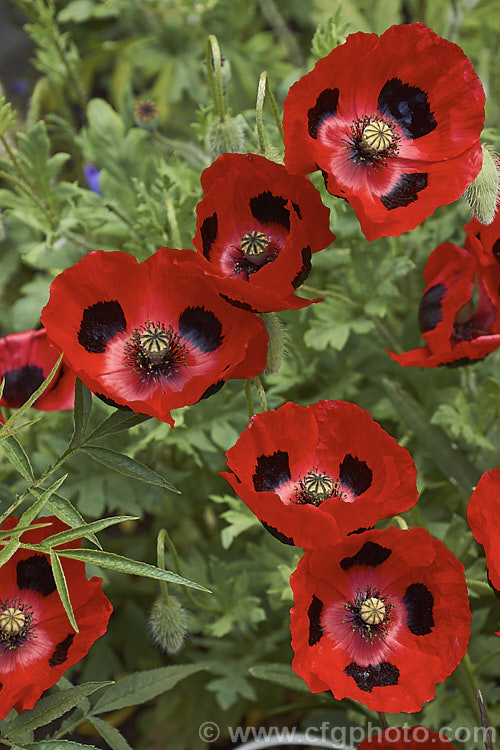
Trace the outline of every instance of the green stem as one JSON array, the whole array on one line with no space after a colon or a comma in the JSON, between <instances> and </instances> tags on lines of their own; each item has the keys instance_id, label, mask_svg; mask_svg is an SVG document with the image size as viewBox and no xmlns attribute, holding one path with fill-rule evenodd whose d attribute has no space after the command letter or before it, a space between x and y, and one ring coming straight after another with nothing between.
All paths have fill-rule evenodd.
<instances>
[{"instance_id":1,"label":"green stem","mask_svg":"<svg viewBox=\"0 0 500 750\"><path fill-rule=\"evenodd\" d=\"M481 721L481 716L477 701L477 697L478 686L476 678L469 654L466 653L456 671L457 683L465 699L468 706L476 720Z\"/></svg>"},{"instance_id":2,"label":"green stem","mask_svg":"<svg viewBox=\"0 0 500 750\"><path fill-rule=\"evenodd\" d=\"M165 548L165 541L167 534L166 529L161 529L158 534L157 539L157 565L161 570L165 571L165 562L164 558ZM168 596L167 581L160 581L160 587L162 599L165 604L168 600Z\"/></svg>"},{"instance_id":3,"label":"green stem","mask_svg":"<svg viewBox=\"0 0 500 750\"><path fill-rule=\"evenodd\" d=\"M262 13L269 24L274 30L277 36L287 49L289 58L296 67L303 68L304 63L301 51L294 36L291 32L279 11L277 6L273 0L259 0L259 5L261 9Z\"/></svg>"},{"instance_id":4,"label":"green stem","mask_svg":"<svg viewBox=\"0 0 500 750\"><path fill-rule=\"evenodd\" d=\"M250 419L254 416L255 412L254 404L251 389L251 383L250 379L245 381L244 389L247 405L249 417Z\"/></svg>"},{"instance_id":5,"label":"green stem","mask_svg":"<svg viewBox=\"0 0 500 750\"><path fill-rule=\"evenodd\" d=\"M222 65L220 48L217 39L213 34L208 37L206 61L210 87L212 98L216 115L223 121L225 118L225 111L224 92L221 69Z\"/></svg>"},{"instance_id":6,"label":"green stem","mask_svg":"<svg viewBox=\"0 0 500 750\"><path fill-rule=\"evenodd\" d=\"M165 199L165 204L167 213L167 217L169 224L172 236L173 241L176 247L182 250L182 240L180 234L176 215L173 202L171 198L168 195Z\"/></svg>"},{"instance_id":7,"label":"green stem","mask_svg":"<svg viewBox=\"0 0 500 750\"><path fill-rule=\"evenodd\" d=\"M395 515L392 520L394 520L397 524L401 530L408 530L408 526L405 520L405 519L398 515Z\"/></svg>"},{"instance_id":8,"label":"green stem","mask_svg":"<svg viewBox=\"0 0 500 750\"><path fill-rule=\"evenodd\" d=\"M267 400L264 388L260 379L257 375L252 381L256 389L259 401L260 406L262 411L267 411L268 409Z\"/></svg>"},{"instance_id":9,"label":"green stem","mask_svg":"<svg viewBox=\"0 0 500 750\"><path fill-rule=\"evenodd\" d=\"M168 533L165 529L161 529L159 536L162 534L162 541L166 543L173 560L176 573L180 576L184 578L180 562L179 557L175 546ZM188 587L184 587L184 592L187 598L197 609L211 611L210 607L199 602L191 593L188 589Z\"/></svg>"},{"instance_id":10,"label":"green stem","mask_svg":"<svg viewBox=\"0 0 500 750\"><path fill-rule=\"evenodd\" d=\"M282 140L284 140L284 133L282 124L282 120L277 103L271 88L268 77L266 77L266 93L268 98L271 105L271 109Z\"/></svg>"},{"instance_id":11,"label":"green stem","mask_svg":"<svg viewBox=\"0 0 500 750\"><path fill-rule=\"evenodd\" d=\"M259 145L259 153L265 155L266 149L264 130L263 123L263 108L266 94L267 72L263 71L261 74L259 80L256 105L256 122Z\"/></svg>"},{"instance_id":12,"label":"green stem","mask_svg":"<svg viewBox=\"0 0 500 750\"><path fill-rule=\"evenodd\" d=\"M80 83L78 75L73 69L66 55L66 53L60 41L59 32L54 22L53 33L53 37L54 45L66 70L71 88L75 92L84 116L85 116L87 105L87 100Z\"/></svg>"},{"instance_id":13,"label":"green stem","mask_svg":"<svg viewBox=\"0 0 500 750\"><path fill-rule=\"evenodd\" d=\"M496 657L500 656L500 647L495 649L478 662L476 666L476 671L479 675L483 668L492 661Z\"/></svg>"}]
</instances>

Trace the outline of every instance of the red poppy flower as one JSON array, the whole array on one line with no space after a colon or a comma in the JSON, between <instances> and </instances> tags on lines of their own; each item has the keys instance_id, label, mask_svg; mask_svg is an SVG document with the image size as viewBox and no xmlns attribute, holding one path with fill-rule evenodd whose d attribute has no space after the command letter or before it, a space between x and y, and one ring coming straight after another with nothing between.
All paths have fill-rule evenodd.
<instances>
[{"instance_id":1,"label":"red poppy flower","mask_svg":"<svg viewBox=\"0 0 500 750\"><path fill-rule=\"evenodd\" d=\"M433 697L436 683L445 680L459 663L466 651L470 632L470 612L463 566L445 546L422 529L414 528L405 531L392 527L386 530L373 530L347 537L335 547L322 545L305 553L290 579L295 601L291 614L292 646L295 654L292 666L296 673L306 681L312 692L331 690L336 699L350 698L360 701L373 710L394 712L416 712Z\"/></svg>"},{"instance_id":2,"label":"red poppy flower","mask_svg":"<svg viewBox=\"0 0 500 750\"><path fill-rule=\"evenodd\" d=\"M45 328L26 332L9 334L0 340L0 381L5 378L4 390L0 405L11 408L18 408L26 401L50 374L59 356L57 351L49 344ZM46 411L72 409L74 404L75 375L67 366L61 364L51 383L39 399L33 404L34 408Z\"/></svg>"},{"instance_id":3,"label":"red poppy flower","mask_svg":"<svg viewBox=\"0 0 500 750\"><path fill-rule=\"evenodd\" d=\"M411 455L371 419L370 413L351 403L325 400L304 408L293 403L287 403L276 410L255 415L236 443L226 454L229 472L221 473L238 495L272 533L284 542L312 548L323 538L333 544L345 534L374 525L377 521L408 509L417 502L416 471Z\"/></svg>"},{"instance_id":4,"label":"red poppy flower","mask_svg":"<svg viewBox=\"0 0 500 750\"><path fill-rule=\"evenodd\" d=\"M73 631L58 594L48 555L21 549L1 568L0 586L0 718L4 719L13 706L18 712L33 708L43 691L55 684L67 669L86 655L90 647L106 630L112 607L101 588L102 578L87 579L83 562L68 559L62 561L71 602L79 632ZM25 532L21 536L21 542L35 544L52 535L69 528L55 517L37 519L51 525ZM11 517L3 524L2 529L13 529L19 521ZM79 540L59 546L75 548L81 546Z\"/></svg>"},{"instance_id":5,"label":"red poppy flower","mask_svg":"<svg viewBox=\"0 0 500 750\"><path fill-rule=\"evenodd\" d=\"M484 473L478 483L470 499L467 509L467 520L476 541L484 547L489 579L494 589L500 593L500 551L498 543L500 532L500 469L494 469Z\"/></svg>"},{"instance_id":6,"label":"red poppy flower","mask_svg":"<svg viewBox=\"0 0 500 750\"><path fill-rule=\"evenodd\" d=\"M465 247L476 255L481 265L486 266L500 264L500 210L497 209L493 220L489 225L485 225L479 222L475 216L465 227L467 237L465 243Z\"/></svg>"},{"instance_id":7,"label":"red poppy flower","mask_svg":"<svg viewBox=\"0 0 500 750\"><path fill-rule=\"evenodd\" d=\"M455 750L450 740L442 733L435 732L421 725L411 727L389 727L382 732L370 736L358 745L357 750Z\"/></svg>"},{"instance_id":8,"label":"red poppy flower","mask_svg":"<svg viewBox=\"0 0 500 750\"><path fill-rule=\"evenodd\" d=\"M500 346L500 299L498 290L500 283L500 265L481 268L475 254L451 243L443 243L436 248L430 256L424 272L426 288L419 306L419 325L427 345L398 355L389 351L390 356L402 366L434 367L444 364L460 363L481 359ZM472 296L474 285L477 279L478 305L475 311Z\"/></svg>"},{"instance_id":9,"label":"red poppy flower","mask_svg":"<svg viewBox=\"0 0 500 750\"><path fill-rule=\"evenodd\" d=\"M311 268L311 255L329 245L336 238L329 230L329 211L323 204L318 193L307 178L289 175L285 167L261 156L250 154L225 154L201 174L201 183L206 194L197 207L197 230L193 242L199 254L199 260L206 273L216 277L223 296L237 306L262 312L305 307L310 301L292 294L307 277Z\"/></svg>"},{"instance_id":10,"label":"red poppy flower","mask_svg":"<svg viewBox=\"0 0 500 750\"><path fill-rule=\"evenodd\" d=\"M285 165L293 173L306 174L318 168L323 171L327 188L332 194L346 199L354 209L368 240L399 234L417 226L438 207L457 200L481 170L482 155L479 137L483 127L485 95L480 81L462 50L419 23L393 26L380 36L360 32L349 36L347 41L318 62L313 70L292 86L284 103Z\"/></svg>"},{"instance_id":11,"label":"red poppy flower","mask_svg":"<svg viewBox=\"0 0 500 750\"><path fill-rule=\"evenodd\" d=\"M174 425L170 409L194 403L218 390L227 379L252 377L264 370L267 353L267 336L262 321L252 314L232 307L211 288L199 266L186 260L195 254L190 251L162 249L140 264L132 256L119 252L93 252L59 275L52 284L49 302L42 312L42 319L51 340L64 354L70 365L91 390L118 404L129 406L134 411L151 415Z\"/></svg>"}]
</instances>

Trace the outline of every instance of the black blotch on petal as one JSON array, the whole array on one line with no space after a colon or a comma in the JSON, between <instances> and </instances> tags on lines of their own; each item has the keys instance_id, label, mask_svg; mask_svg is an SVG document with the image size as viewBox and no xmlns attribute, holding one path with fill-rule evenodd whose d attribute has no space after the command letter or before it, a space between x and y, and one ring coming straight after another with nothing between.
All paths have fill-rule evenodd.
<instances>
[{"instance_id":1,"label":"black blotch on petal","mask_svg":"<svg viewBox=\"0 0 500 750\"><path fill-rule=\"evenodd\" d=\"M106 344L110 340L118 333L126 330L126 322L123 310L118 301L115 300L95 303L84 310L78 334L78 341L89 353L104 353L106 349Z\"/></svg>"},{"instance_id":2,"label":"black blotch on petal","mask_svg":"<svg viewBox=\"0 0 500 750\"><path fill-rule=\"evenodd\" d=\"M366 542L354 556L343 558L340 563L340 567L344 570L347 570L356 565L366 565L371 567L375 567L384 562L391 554L391 549L384 547L374 542Z\"/></svg>"},{"instance_id":3,"label":"black blotch on petal","mask_svg":"<svg viewBox=\"0 0 500 750\"><path fill-rule=\"evenodd\" d=\"M300 206L296 203L292 201L292 206L299 219L302 219L302 215L301 213Z\"/></svg>"},{"instance_id":4,"label":"black blotch on petal","mask_svg":"<svg viewBox=\"0 0 500 750\"><path fill-rule=\"evenodd\" d=\"M38 592L44 596L48 596L56 590L56 586L51 567L44 555L34 555L18 562L16 566L17 585L21 589L26 589Z\"/></svg>"},{"instance_id":5,"label":"black blotch on petal","mask_svg":"<svg viewBox=\"0 0 500 750\"><path fill-rule=\"evenodd\" d=\"M359 527L359 528L347 533L347 536L354 534L360 534L365 532L366 531L371 530L375 527L373 526L369 527Z\"/></svg>"},{"instance_id":6,"label":"black blotch on petal","mask_svg":"<svg viewBox=\"0 0 500 750\"><path fill-rule=\"evenodd\" d=\"M349 454L347 454L341 463L339 469L339 477L342 485L349 488L354 495L359 496L371 486L373 474L371 470L366 463L362 460Z\"/></svg>"},{"instance_id":7,"label":"black blotch on petal","mask_svg":"<svg viewBox=\"0 0 500 750\"><path fill-rule=\"evenodd\" d=\"M5 379L3 398L7 401L9 406L16 408L21 406L37 389L41 385L45 378L41 368L35 365L28 364L22 367L16 368L7 371L2 375Z\"/></svg>"},{"instance_id":8,"label":"black blotch on petal","mask_svg":"<svg viewBox=\"0 0 500 750\"><path fill-rule=\"evenodd\" d=\"M200 227L200 231L202 242L203 255L209 260L210 251L213 243L217 237L218 227L218 218L215 212L213 215L204 219Z\"/></svg>"},{"instance_id":9,"label":"black blotch on petal","mask_svg":"<svg viewBox=\"0 0 500 750\"><path fill-rule=\"evenodd\" d=\"M381 113L395 120L408 138L415 139L428 134L436 128L437 123L431 111L426 92L418 87L405 84L398 78L394 78L387 81L381 90L378 99L378 108Z\"/></svg>"},{"instance_id":10,"label":"black blotch on petal","mask_svg":"<svg viewBox=\"0 0 500 750\"><path fill-rule=\"evenodd\" d=\"M62 641L58 643L52 655L49 660L49 666L53 668L59 666L65 662L67 658L69 648L72 643L74 638L74 634L70 634Z\"/></svg>"},{"instance_id":11,"label":"black blotch on petal","mask_svg":"<svg viewBox=\"0 0 500 750\"><path fill-rule=\"evenodd\" d=\"M339 96L339 88L326 89L321 92L317 98L315 105L309 109L307 114L308 120L308 132L311 138L317 139L318 130L324 119L328 117L336 115Z\"/></svg>"},{"instance_id":12,"label":"black blotch on petal","mask_svg":"<svg viewBox=\"0 0 500 750\"><path fill-rule=\"evenodd\" d=\"M492 247L492 252L495 258L499 263L500 261L500 238L498 238Z\"/></svg>"},{"instance_id":13,"label":"black blotch on petal","mask_svg":"<svg viewBox=\"0 0 500 750\"><path fill-rule=\"evenodd\" d=\"M286 451L278 451L270 455L262 455L257 457L257 465L253 475L253 484L256 491L273 491L283 483L291 479L289 464L289 455Z\"/></svg>"},{"instance_id":14,"label":"black blotch on petal","mask_svg":"<svg viewBox=\"0 0 500 750\"><path fill-rule=\"evenodd\" d=\"M344 669L344 673L352 677L355 681L359 689L365 692L371 692L374 687L381 687L397 685L399 678L399 671L397 667L388 662L384 662L374 665L361 666L353 662Z\"/></svg>"},{"instance_id":15,"label":"black blotch on petal","mask_svg":"<svg viewBox=\"0 0 500 750\"><path fill-rule=\"evenodd\" d=\"M458 359L452 362L444 363L444 366L452 369L464 366L472 365L476 364L486 357L486 353L483 357L475 359L471 359L466 357Z\"/></svg>"},{"instance_id":16,"label":"black blotch on petal","mask_svg":"<svg viewBox=\"0 0 500 750\"><path fill-rule=\"evenodd\" d=\"M308 642L310 646L312 646L319 642L323 634L323 630L320 621L320 616L322 611L323 605L322 601L318 599L314 594L311 603L308 609L309 627L309 635Z\"/></svg>"},{"instance_id":17,"label":"black blotch on petal","mask_svg":"<svg viewBox=\"0 0 500 750\"><path fill-rule=\"evenodd\" d=\"M443 284L438 284L429 288L423 295L419 305L418 316L420 331L423 333L433 330L441 321L443 317L441 303L446 293L446 286Z\"/></svg>"},{"instance_id":18,"label":"black blotch on petal","mask_svg":"<svg viewBox=\"0 0 500 750\"><path fill-rule=\"evenodd\" d=\"M268 524L263 521L261 521L262 524L267 531L274 537L278 540L283 543L291 546L295 546L295 542L292 538L285 535L274 527Z\"/></svg>"},{"instance_id":19,"label":"black blotch on petal","mask_svg":"<svg viewBox=\"0 0 500 750\"><path fill-rule=\"evenodd\" d=\"M126 405L118 404L110 398L102 394L95 392L93 392L95 396L108 405L124 411L133 411Z\"/></svg>"},{"instance_id":20,"label":"black blotch on petal","mask_svg":"<svg viewBox=\"0 0 500 750\"><path fill-rule=\"evenodd\" d=\"M433 597L431 593L425 585L421 583L414 583L408 587L404 596L403 601L407 609L407 624L410 631L416 635L425 635L430 633L434 625L433 612Z\"/></svg>"},{"instance_id":21,"label":"black blotch on petal","mask_svg":"<svg viewBox=\"0 0 500 750\"><path fill-rule=\"evenodd\" d=\"M213 395L217 393L225 384L225 380L220 380L208 387L204 392L198 401L208 398Z\"/></svg>"},{"instance_id":22,"label":"black blotch on petal","mask_svg":"<svg viewBox=\"0 0 500 750\"><path fill-rule=\"evenodd\" d=\"M309 246L302 249L302 267L292 281L292 286L296 289L301 285L302 285L309 275L311 268L311 250Z\"/></svg>"},{"instance_id":23,"label":"black blotch on petal","mask_svg":"<svg viewBox=\"0 0 500 750\"><path fill-rule=\"evenodd\" d=\"M428 186L428 177L427 173L411 173L409 174L403 174L390 192L380 197L381 201L387 210L391 210L409 205L417 200L417 194Z\"/></svg>"},{"instance_id":24,"label":"black blotch on petal","mask_svg":"<svg viewBox=\"0 0 500 750\"><path fill-rule=\"evenodd\" d=\"M245 302L233 299L224 294L219 293L220 298L221 297L230 304L238 308L254 312L257 312L250 304Z\"/></svg>"},{"instance_id":25,"label":"black blotch on petal","mask_svg":"<svg viewBox=\"0 0 500 750\"><path fill-rule=\"evenodd\" d=\"M203 352L211 352L221 346L223 339L221 322L213 312L207 310L203 307L187 307L179 318L179 333L192 344Z\"/></svg>"},{"instance_id":26,"label":"black blotch on petal","mask_svg":"<svg viewBox=\"0 0 500 750\"><path fill-rule=\"evenodd\" d=\"M290 230L290 219L289 210L285 207L288 199L281 196L273 195L270 191L266 191L250 199L250 209L254 218L263 223L276 223Z\"/></svg>"}]
</instances>

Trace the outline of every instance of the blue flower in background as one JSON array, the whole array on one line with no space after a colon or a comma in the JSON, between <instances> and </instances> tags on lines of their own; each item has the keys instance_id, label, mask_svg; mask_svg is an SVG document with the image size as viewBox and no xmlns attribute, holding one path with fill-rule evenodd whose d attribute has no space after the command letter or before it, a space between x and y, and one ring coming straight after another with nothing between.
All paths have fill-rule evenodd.
<instances>
[{"instance_id":1,"label":"blue flower in background","mask_svg":"<svg viewBox=\"0 0 500 750\"><path fill-rule=\"evenodd\" d=\"M94 165L89 162L84 168L84 175L89 188L91 190L100 195L102 195L99 185L101 171Z\"/></svg>"}]
</instances>

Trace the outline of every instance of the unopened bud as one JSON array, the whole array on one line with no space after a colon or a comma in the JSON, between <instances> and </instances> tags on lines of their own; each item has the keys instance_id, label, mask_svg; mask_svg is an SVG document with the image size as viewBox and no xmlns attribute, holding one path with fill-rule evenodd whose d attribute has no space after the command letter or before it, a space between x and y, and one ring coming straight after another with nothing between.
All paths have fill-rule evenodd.
<instances>
[{"instance_id":1,"label":"unopened bud","mask_svg":"<svg viewBox=\"0 0 500 750\"><path fill-rule=\"evenodd\" d=\"M160 648L169 654L176 654L182 649L187 635L187 614L180 602L175 597L169 596L165 599L161 596L154 604L150 614L149 623L153 640Z\"/></svg>"},{"instance_id":2,"label":"unopened bud","mask_svg":"<svg viewBox=\"0 0 500 750\"><path fill-rule=\"evenodd\" d=\"M499 198L499 192L500 180L498 158L495 152L488 146L482 145L483 161L480 173L466 190L464 195L478 221L486 225L491 223L494 217Z\"/></svg>"},{"instance_id":3,"label":"unopened bud","mask_svg":"<svg viewBox=\"0 0 500 750\"><path fill-rule=\"evenodd\" d=\"M143 129L152 130L156 128L158 119L158 108L155 102L151 100L141 100L136 106L134 110L134 119L137 126Z\"/></svg>"},{"instance_id":4,"label":"unopened bud","mask_svg":"<svg viewBox=\"0 0 500 750\"><path fill-rule=\"evenodd\" d=\"M286 351L286 335L284 326L281 320L273 313L263 313L262 317L268 336L268 346L266 366L264 373L266 375L273 375L278 373L281 368Z\"/></svg>"},{"instance_id":5,"label":"unopened bud","mask_svg":"<svg viewBox=\"0 0 500 750\"><path fill-rule=\"evenodd\" d=\"M222 120L218 117L214 119L209 128L206 135L206 145L212 156L215 158L224 153L241 153L244 148L244 135L243 128L238 118L227 116Z\"/></svg>"}]
</instances>

